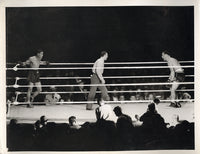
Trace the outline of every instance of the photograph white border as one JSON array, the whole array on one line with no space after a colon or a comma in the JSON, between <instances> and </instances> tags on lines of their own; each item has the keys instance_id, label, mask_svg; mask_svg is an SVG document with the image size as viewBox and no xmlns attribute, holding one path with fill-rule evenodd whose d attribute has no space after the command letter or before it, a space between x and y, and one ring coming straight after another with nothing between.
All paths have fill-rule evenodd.
<instances>
[{"instance_id":1,"label":"photograph white border","mask_svg":"<svg viewBox=\"0 0 200 154\"><path fill-rule=\"evenodd\" d=\"M198 85L200 85L200 69L197 68L200 66L199 49L199 36L200 30L199 32L200 23L199 25L200 13L200 7L199 0L141 0L1 0L0 3L0 101L1 99L0 108L0 154L9 153L28 153L32 154L37 153L56 153L54 152L7 152L6 141L6 82L6 33L5 12L5 8L8 7L54 7L63 6L61 7L68 6L194 6L194 12L195 16L194 25L195 23L194 32L194 40L195 46L194 50L195 70L195 102L194 106L195 114L195 150L167 150L135 151L103 152L72 152L75 153L134 153L138 153L142 154L145 153L158 154L162 153L173 154L179 153L184 154L196 154L200 153L200 140L199 142L200 136L200 105L198 101L200 100L200 89ZM59 153L73 153L71 152L56 152Z\"/></svg>"}]
</instances>

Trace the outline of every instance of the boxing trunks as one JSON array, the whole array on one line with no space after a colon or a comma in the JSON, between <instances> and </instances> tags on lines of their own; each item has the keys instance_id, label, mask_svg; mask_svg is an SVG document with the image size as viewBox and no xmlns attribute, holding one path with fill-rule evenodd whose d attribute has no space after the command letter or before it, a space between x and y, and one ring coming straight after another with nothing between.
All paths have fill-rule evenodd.
<instances>
[{"instance_id":1,"label":"boxing trunks","mask_svg":"<svg viewBox=\"0 0 200 154\"><path fill-rule=\"evenodd\" d=\"M38 70L30 70L28 76L27 80L32 83L35 83L40 82L40 75Z\"/></svg>"},{"instance_id":2,"label":"boxing trunks","mask_svg":"<svg viewBox=\"0 0 200 154\"><path fill-rule=\"evenodd\" d=\"M184 72L175 72L175 81L182 82L185 80L185 76Z\"/></svg>"}]
</instances>

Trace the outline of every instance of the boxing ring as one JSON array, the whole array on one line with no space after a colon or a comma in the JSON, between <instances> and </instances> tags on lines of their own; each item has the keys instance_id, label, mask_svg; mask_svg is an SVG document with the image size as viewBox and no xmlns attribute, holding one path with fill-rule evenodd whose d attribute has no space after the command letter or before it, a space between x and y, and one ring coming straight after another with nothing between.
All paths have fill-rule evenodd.
<instances>
[{"instance_id":1,"label":"boxing ring","mask_svg":"<svg viewBox=\"0 0 200 154\"><path fill-rule=\"evenodd\" d=\"M178 115L181 120L187 120L190 122L194 122L194 61L180 61L182 68L185 70L186 78L185 82L180 82L180 87L177 91L180 95L184 93L189 93L192 98L178 98L175 100L170 100L168 97L170 93L169 87L173 83L166 82L169 76L169 66L166 65L166 62L115 62L105 63L104 72L104 78L106 82L106 86L108 89L108 94L111 96L117 96L118 100L111 99L110 101L105 101L113 107L118 106L122 107L122 112L131 116L134 121L135 114L140 116L147 111L148 103L153 100L144 97L151 94L156 98L160 98L160 102L157 107L158 113L164 118L166 123L173 123L173 119L174 115ZM70 116L76 116L78 123L91 122L96 122L95 110L86 110L86 103L94 103L93 108L97 107L96 101L89 102L85 99L76 101L76 96L81 95L88 96L90 86L100 86L102 85L90 85L90 76L93 63L50 63L50 67L42 66L38 69L42 74L40 78L43 90L39 95L55 94L56 93L63 96L66 95L74 95L75 100L70 100L62 99L62 101L50 103L50 104L44 101L37 101L33 102L34 108L27 108L27 102L18 100L23 96L26 96L28 85L25 71L34 70L34 68L15 68L13 63L7 63L7 93L8 97L11 93L15 93L15 98L12 102L8 103L7 122L11 119L16 119L22 123L33 123L43 115L45 115L49 121L60 123L67 122ZM174 108L169 106L171 101L180 101L182 106L181 108ZM60 89L56 91L48 91L49 87L54 87ZM67 75L71 71L75 71L77 75ZM137 95L143 96L143 99L134 97ZM65 73L56 74L57 69L58 70ZM117 117L113 114L113 120L116 121ZM121 96L127 96L121 100ZM133 95L132 99L128 98ZM97 94L101 93L97 90Z\"/></svg>"}]
</instances>

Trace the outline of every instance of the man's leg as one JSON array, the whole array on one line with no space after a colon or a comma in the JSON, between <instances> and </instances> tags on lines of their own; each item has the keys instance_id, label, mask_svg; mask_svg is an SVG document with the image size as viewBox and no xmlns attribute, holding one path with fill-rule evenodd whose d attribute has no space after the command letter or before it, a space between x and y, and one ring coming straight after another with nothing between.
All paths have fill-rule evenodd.
<instances>
[{"instance_id":1,"label":"man's leg","mask_svg":"<svg viewBox=\"0 0 200 154\"><path fill-rule=\"evenodd\" d=\"M33 93L31 102L33 102L35 97L42 91L41 82L36 82L35 85L37 89L34 93Z\"/></svg>"},{"instance_id":2,"label":"man's leg","mask_svg":"<svg viewBox=\"0 0 200 154\"><path fill-rule=\"evenodd\" d=\"M103 100L108 101L110 100L110 97L109 97L107 89L105 85L100 86L98 87L101 92Z\"/></svg>"},{"instance_id":3,"label":"man's leg","mask_svg":"<svg viewBox=\"0 0 200 154\"><path fill-rule=\"evenodd\" d=\"M29 85L27 93L27 102L30 102L31 95L33 87L33 83L31 82L29 82Z\"/></svg>"},{"instance_id":4,"label":"man's leg","mask_svg":"<svg viewBox=\"0 0 200 154\"><path fill-rule=\"evenodd\" d=\"M30 100L33 87L33 83L31 82L29 82L29 87L27 93L27 103L30 103L26 106L29 107L33 107L31 104L31 100Z\"/></svg>"},{"instance_id":5,"label":"man's leg","mask_svg":"<svg viewBox=\"0 0 200 154\"><path fill-rule=\"evenodd\" d=\"M90 88L90 92L88 96L88 99L86 100L90 101L94 101L95 96L96 94L97 86L91 86ZM100 82L96 75L94 73L91 78L91 85L94 84L99 84ZM92 108L93 104L91 103L87 103L86 108L88 110L92 110Z\"/></svg>"},{"instance_id":6,"label":"man's leg","mask_svg":"<svg viewBox=\"0 0 200 154\"><path fill-rule=\"evenodd\" d=\"M94 99L96 94L97 86L91 86L90 88L90 92L88 96L88 101L94 101ZM93 103L87 103L86 108L88 110L92 110Z\"/></svg>"},{"instance_id":7,"label":"man's leg","mask_svg":"<svg viewBox=\"0 0 200 154\"><path fill-rule=\"evenodd\" d=\"M172 101L173 105L177 106L176 105L176 100L175 102L176 96L176 91L179 85L178 82L173 82L172 86L170 90L171 92L171 96L170 97Z\"/></svg>"}]
</instances>

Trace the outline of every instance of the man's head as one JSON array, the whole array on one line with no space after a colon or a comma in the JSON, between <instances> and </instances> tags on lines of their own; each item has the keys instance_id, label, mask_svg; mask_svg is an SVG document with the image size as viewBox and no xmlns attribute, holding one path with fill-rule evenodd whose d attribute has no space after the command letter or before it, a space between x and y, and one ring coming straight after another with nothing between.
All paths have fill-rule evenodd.
<instances>
[{"instance_id":1,"label":"man's head","mask_svg":"<svg viewBox=\"0 0 200 154\"><path fill-rule=\"evenodd\" d=\"M48 120L47 118L46 120L46 115L45 117L44 115L40 117L40 122L42 125L46 125Z\"/></svg>"},{"instance_id":2,"label":"man's head","mask_svg":"<svg viewBox=\"0 0 200 154\"><path fill-rule=\"evenodd\" d=\"M148 110L151 112L155 112L156 110L155 109L155 105L156 104L152 103L148 105Z\"/></svg>"},{"instance_id":3,"label":"man's head","mask_svg":"<svg viewBox=\"0 0 200 154\"><path fill-rule=\"evenodd\" d=\"M69 119L69 124L72 126L76 124L76 117L74 116L73 116L69 117L68 121Z\"/></svg>"},{"instance_id":4,"label":"man's head","mask_svg":"<svg viewBox=\"0 0 200 154\"><path fill-rule=\"evenodd\" d=\"M105 60L107 60L108 56L108 52L106 51L102 51L101 53L101 57Z\"/></svg>"},{"instance_id":5,"label":"man's head","mask_svg":"<svg viewBox=\"0 0 200 154\"><path fill-rule=\"evenodd\" d=\"M117 106L116 106L113 111L114 111L115 115L118 116L122 115L122 112L121 107Z\"/></svg>"},{"instance_id":6,"label":"man's head","mask_svg":"<svg viewBox=\"0 0 200 154\"><path fill-rule=\"evenodd\" d=\"M159 104L160 102L161 101L157 98L156 98L152 101L156 104Z\"/></svg>"},{"instance_id":7,"label":"man's head","mask_svg":"<svg viewBox=\"0 0 200 154\"><path fill-rule=\"evenodd\" d=\"M168 61L168 60L170 57L170 55L168 51L163 51L162 54L162 58L164 61Z\"/></svg>"},{"instance_id":8,"label":"man's head","mask_svg":"<svg viewBox=\"0 0 200 154\"><path fill-rule=\"evenodd\" d=\"M36 51L36 56L41 59L43 58L44 51L40 49L39 49L37 50Z\"/></svg>"}]
</instances>

